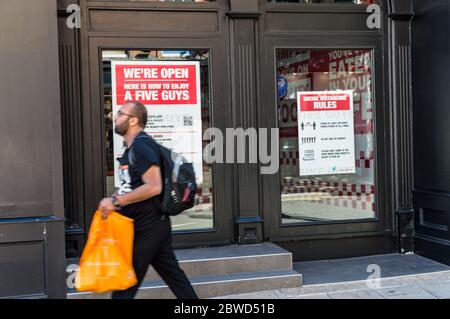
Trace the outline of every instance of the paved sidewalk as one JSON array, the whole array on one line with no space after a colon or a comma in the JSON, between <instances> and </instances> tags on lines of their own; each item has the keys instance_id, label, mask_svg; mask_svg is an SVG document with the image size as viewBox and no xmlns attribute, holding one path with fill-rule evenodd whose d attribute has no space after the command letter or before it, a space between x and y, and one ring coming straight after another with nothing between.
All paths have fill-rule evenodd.
<instances>
[{"instance_id":1,"label":"paved sidewalk","mask_svg":"<svg viewBox=\"0 0 450 319\"><path fill-rule=\"evenodd\" d=\"M215 299L450 299L450 267L414 254L403 255L395 254L343 259L294 263L294 269L303 275L303 287L263 291L254 293L232 295L219 297ZM374 268L379 270L380 278L378 282L370 279L374 278Z\"/></svg>"}]
</instances>

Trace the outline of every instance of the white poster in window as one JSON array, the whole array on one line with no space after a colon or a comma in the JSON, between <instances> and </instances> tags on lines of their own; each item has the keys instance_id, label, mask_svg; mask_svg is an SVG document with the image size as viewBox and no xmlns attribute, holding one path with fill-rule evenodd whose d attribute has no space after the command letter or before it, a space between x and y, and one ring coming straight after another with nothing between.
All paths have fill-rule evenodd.
<instances>
[{"instance_id":1,"label":"white poster in window","mask_svg":"<svg viewBox=\"0 0 450 319\"><path fill-rule=\"evenodd\" d=\"M121 106L130 101L139 101L147 107L148 121L145 131L159 143L185 157L187 161L192 162L196 175L196 180L199 185L203 182L202 149L201 89L200 84L200 62L187 61L112 61L112 77L113 114L117 113ZM125 149L122 136L114 135L114 158L121 157ZM115 176L115 186L120 187L120 181L116 173ZM118 164L115 160L115 172L118 170Z\"/></svg>"},{"instance_id":2,"label":"white poster in window","mask_svg":"<svg viewBox=\"0 0 450 319\"><path fill-rule=\"evenodd\" d=\"M353 107L353 91L319 91L317 92L297 92L298 112L298 135L300 176L337 174L348 174L355 173L355 159Z\"/></svg>"}]
</instances>

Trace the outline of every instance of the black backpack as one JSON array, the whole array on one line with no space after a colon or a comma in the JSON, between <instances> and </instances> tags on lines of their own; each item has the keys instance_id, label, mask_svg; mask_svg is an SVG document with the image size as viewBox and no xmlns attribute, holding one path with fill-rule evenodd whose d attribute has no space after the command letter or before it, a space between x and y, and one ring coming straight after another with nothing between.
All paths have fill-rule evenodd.
<instances>
[{"instance_id":1,"label":"black backpack","mask_svg":"<svg viewBox=\"0 0 450 319\"><path fill-rule=\"evenodd\" d=\"M157 142L152 140L157 144L162 165L161 169L163 188L162 192L159 196L157 201L161 212L168 216L174 216L178 215L184 211L191 208L195 205L195 198L197 187L194 169L192 163L187 162L185 158L163 146ZM146 134L136 138L147 138L151 139L151 137ZM130 155L132 151L131 147L129 155L130 164L132 164Z\"/></svg>"}]
</instances>

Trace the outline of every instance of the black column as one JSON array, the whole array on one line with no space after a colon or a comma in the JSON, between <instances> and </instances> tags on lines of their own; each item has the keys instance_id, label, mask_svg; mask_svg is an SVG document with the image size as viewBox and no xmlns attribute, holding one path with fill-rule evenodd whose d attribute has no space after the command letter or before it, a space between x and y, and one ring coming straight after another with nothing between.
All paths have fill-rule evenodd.
<instances>
[{"instance_id":1,"label":"black column","mask_svg":"<svg viewBox=\"0 0 450 319\"><path fill-rule=\"evenodd\" d=\"M412 251L413 220L412 197L413 176L412 162L413 158L412 145L412 114L411 81L411 59L410 22L413 16L411 0L389 0L389 30L390 60L390 95L392 110L391 116L394 139L392 145L392 184L396 218L394 222L399 240L399 249L401 253Z\"/></svg>"},{"instance_id":2,"label":"black column","mask_svg":"<svg viewBox=\"0 0 450 319\"><path fill-rule=\"evenodd\" d=\"M233 123L234 128L241 128L246 132L248 128L258 130L258 94L259 88L258 77L258 19L260 15L258 0L231 0L228 14L230 21L232 88L232 101ZM257 163L249 163L248 147L246 147L246 163L235 164L235 210L236 214L235 219L237 235L239 244L254 244L262 241L262 218L260 214L259 195L259 167ZM251 142L257 143L257 139Z\"/></svg>"}]
</instances>

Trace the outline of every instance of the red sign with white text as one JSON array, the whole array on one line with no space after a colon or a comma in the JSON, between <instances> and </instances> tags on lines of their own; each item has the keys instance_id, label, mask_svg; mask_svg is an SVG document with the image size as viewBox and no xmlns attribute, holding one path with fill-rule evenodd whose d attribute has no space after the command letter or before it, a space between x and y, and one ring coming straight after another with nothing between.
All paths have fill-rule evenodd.
<instances>
[{"instance_id":1,"label":"red sign with white text","mask_svg":"<svg viewBox=\"0 0 450 319\"><path fill-rule=\"evenodd\" d=\"M199 105L199 89L198 85L199 73L198 65L194 64L171 62L165 62L159 63L157 62L153 64L119 64L115 66L116 101L116 105L119 106L130 101L138 101L148 106L155 105L163 105L167 106L174 105Z\"/></svg>"},{"instance_id":2,"label":"red sign with white text","mask_svg":"<svg viewBox=\"0 0 450 319\"><path fill-rule=\"evenodd\" d=\"M306 112L313 111L349 111L351 98L349 94L347 93L338 94L334 93L330 94L322 93L313 94L315 93L304 94L302 93L299 97L300 107L300 111Z\"/></svg>"}]
</instances>

